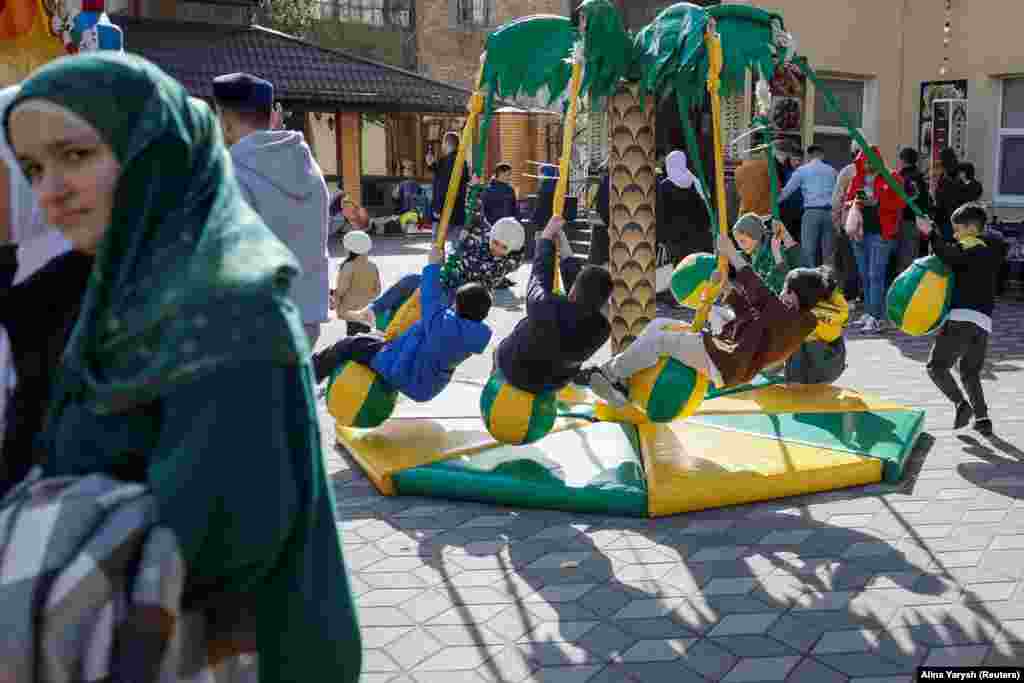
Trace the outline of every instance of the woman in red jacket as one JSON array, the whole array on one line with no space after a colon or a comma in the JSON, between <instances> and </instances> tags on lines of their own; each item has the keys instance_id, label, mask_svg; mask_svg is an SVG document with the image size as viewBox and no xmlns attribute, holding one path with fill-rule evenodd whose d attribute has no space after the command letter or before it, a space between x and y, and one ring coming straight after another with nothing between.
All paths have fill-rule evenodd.
<instances>
[{"instance_id":1,"label":"woman in red jacket","mask_svg":"<svg viewBox=\"0 0 1024 683\"><path fill-rule=\"evenodd\" d=\"M855 256L861 280L864 285L864 314L858 322L863 325L863 332L876 333L883 331L886 326L884 308L885 284L889 260L897 240L905 202L895 190L891 188L879 169L873 167L864 152L859 152L855 159L856 173L846 193L846 207L857 206L863 215L863 234L859 239L852 236ZM900 172L892 169L891 173L898 183L902 183ZM877 147L873 147L874 154L884 163Z\"/></svg>"}]
</instances>

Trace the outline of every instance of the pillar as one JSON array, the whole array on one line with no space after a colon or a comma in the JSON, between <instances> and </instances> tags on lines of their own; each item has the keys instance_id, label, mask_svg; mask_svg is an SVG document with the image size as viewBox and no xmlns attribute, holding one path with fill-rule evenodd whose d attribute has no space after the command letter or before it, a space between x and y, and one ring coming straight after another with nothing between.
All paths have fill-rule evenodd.
<instances>
[{"instance_id":1,"label":"pillar","mask_svg":"<svg viewBox=\"0 0 1024 683\"><path fill-rule=\"evenodd\" d=\"M361 205L362 145L362 121L360 112L345 111L339 114L337 120L338 132L341 155L339 167L339 174L342 178L343 188L350 199Z\"/></svg>"},{"instance_id":2,"label":"pillar","mask_svg":"<svg viewBox=\"0 0 1024 683\"><path fill-rule=\"evenodd\" d=\"M656 315L656 255L655 102L650 98L641 109L638 83L622 83L608 102L607 115L609 138L610 206L610 267L614 285L610 308L612 332L612 353L619 353L630 344Z\"/></svg>"}]
</instances>

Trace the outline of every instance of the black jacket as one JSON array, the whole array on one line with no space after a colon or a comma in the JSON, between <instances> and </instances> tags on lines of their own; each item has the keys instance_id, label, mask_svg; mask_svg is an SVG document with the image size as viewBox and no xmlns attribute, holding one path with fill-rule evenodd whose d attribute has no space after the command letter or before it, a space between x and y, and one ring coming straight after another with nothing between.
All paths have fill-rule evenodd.
<instances>
[{"instance_id":1,"label":"black jacket","mask_svg":"<svg viewBox=\"0 0 1024 683\"><path fill-rule=\"evenodd\" d=\"M913 197L918 207L926 214L930 214L931 210L931 200L927 181L919 169L915 167L904 168L902 174L904 179L905 189L909 196ZM915 215L912 209L908 206L904 208L903 217L905 221L911 221L915 220Z\"/></svg>"},{"instance_id":2,"label":"black jacket","mask_svg":"<svg viewBox=\"0 0 1024 683\"><path fill-rule=\"evenodd\" d=\"M695 185L685 189L679 187L666 178L658 184L656 199L656 215L657 219L656 238L658 244L666 246L673 264L696 251L713 251L713 241L708 210Z\"/></svg>"},{"instance_id":3,"label":"black jacket","mask_svg":"<svg viewBox=\"0 0 1024 683\"><path fill-rule=\"evenodd\" d=\"M40 454L35 452L34 441L41 429L49 405L53 376L79 312L82 295L86 288L94 257L77 252L68 252L52 261L15 287L0 287L0 321L9 335L18 382L7 410L7 425L0 460L0 496L26 475L33 465L40 461Z\"/></svg>"},{"instance_id":4,"label":"black jacket","mask_svg":"<svg viewBox=\"0 0 1024 683\"><path fill-rule=\"evenodd\" d=\"M442 214L450 180L453 171L456 154L452 153L437 160L431 168L434 173L433 184L432 210L435 220L439 220L440 215ZM469 175L468 165L464 164L463 172L456 201L451 218L450 224L457 226L465 225L465 204Z\"/></svg>"},{"instance_id":5,"label":"black jacket","mask_svg":"<svg viewBox=\"0 0 1024 683\"><path fill-rule=\"evenodd\" d=\"M965 245L955 241L946 240L937 230L932 230L930 240L933 252L953 271L955 279L950 309L966 309L976 311L990 317L994 309L997 290L997 280L1007 253L1007 244L1001 237L992 232L984 232L975 243Z\"/></svg>"},{"instance_id":6,"label":"black jacket","mask_svg":"<svg viewBox=\"0 0 1024 683\"><path fill-rule=\"evenodd\" d=\"M496 180L492 180L482 194L481 199L482 214L489 224L493 224L498 220L505 217L517 217L516 195L513 187L507 183Z\"/></svg>"},{"instance_id":7,"label":"black jacket","mask_svg":"<svg viewBox=\"0 0 1024 683\"><path fill-rule=\"evenodd\" d=\"M537 245L533 267L528 287L527 314L498 346L496 356L498 366L508 383L524 391L535 394L560 389L572 381L584 363L607 341L611 330L609 322L599 311L589 311L566 297L552 293L554 270L554 243L548 239L539 239Z\"/></svg>"}]
</instances>

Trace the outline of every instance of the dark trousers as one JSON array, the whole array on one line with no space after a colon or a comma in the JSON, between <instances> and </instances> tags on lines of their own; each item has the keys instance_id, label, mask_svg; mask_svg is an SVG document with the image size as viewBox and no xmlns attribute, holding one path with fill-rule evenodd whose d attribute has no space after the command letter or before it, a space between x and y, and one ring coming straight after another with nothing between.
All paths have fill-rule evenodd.
<instances>
[{"instance_id":1,"label":"dark trousers","mask_svg":"<svg viewBox=\"0 0 1024 683\"><path fill-rule=\"evenodd\" d=\"M560 268L560 273L562 281L562 286L565 293L568 293L580 271L587 265L587 258L573 255L561 259Z\"/></svg>"},{"instance_id":2,"label":"dark trousers","mask_svg":"<svg viewBox=\"0 0 1024 683\"><path fill-rule=\"evenodd\" d=\"M371 309L376 313L389 312L394 312L416 291L420 284L421 276L419 273L413 273L405 276L387 290L371 304Z\"/></svg>"},{"instance_id":3,"label":"dark trousers","mask_svg":"<svg viewBox=\"0 0 1024 683\"><path fill-rule=\"evenodd\" d=\"M346 335L350 337L371 332L371 328L363 323L351 321L346 321Z\"/></svg>"},{"instance_id":4,"label":"dark trousers","mask_svg":"<svg viewBox=\"0 0 1024 683\"><path fill-rule=\"evenodd\" d=\"M941 392L955 404L961 403L964 399L964 395L951 373L952 368L959 360L959 372L964 389L977 419L988 418L988 411L983 392L980 376L986 358L989 334L973 323L960 321L947 321L938 334L931 352L927 366L928 374Z\"/></svg>"},{"instance_id":5,"label":"dark trousers","mask_svg":"<svg viewBox=\"0 0 1024 683\"><path fill-rule=\"evenodd\" d=\"M352 361L369 367L377 353L385 346L387 340L377 335L362 334L354 336L345 337L333 345L314 354L312 358L313 367L317 384L321 382L328 377L345 362Z\"/></svg>"},{"instance_id":6,"label":"dark trousers","mask_svg":"<svg viewBox=\"0 0 1024 683\"><path fill-rule=\"evenodd\" d=\"M825 261L834 268L837 281L842 289L846 299L851 300L858 297L861 292L861 284L852 242L844 229L840 229L836 232L833 247L833 253L830 260Z\"/></svg>"}]
</instances>

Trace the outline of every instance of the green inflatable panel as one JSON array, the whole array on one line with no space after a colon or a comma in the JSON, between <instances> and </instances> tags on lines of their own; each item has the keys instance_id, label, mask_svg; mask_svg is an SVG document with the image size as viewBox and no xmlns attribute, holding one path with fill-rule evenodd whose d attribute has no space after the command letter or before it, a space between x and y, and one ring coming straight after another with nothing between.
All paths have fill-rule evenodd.
<instances>
[{"instance_id":1,"label":"green inflatable panel","mask_svg":"<svg viewBox=\"0 0 1024 683\"><path fill-rule=\"evenodd\" d=\"M521 507L636 517L647 517L647 489L634 426L609 423L599 423L572 430L552 433L539 442L524 446L502 446L477 454L439 463L409 469L393 475L397 495L426 496Z\"/></svg>"},{"instance_id":2,"label":"green inflatable panel","mask_svg":"<svg viewBox=\"0 0 1024 683\"><path fill-rule=\"evenodd\" d=\"M877 458L883 461L883 479L890 483L900 480L907 460L924 425L924 410L893 410L891 411L818 413L736 414L700 415L690 418L690 422L802 444Z\"/></svg>"}]
</instances>

